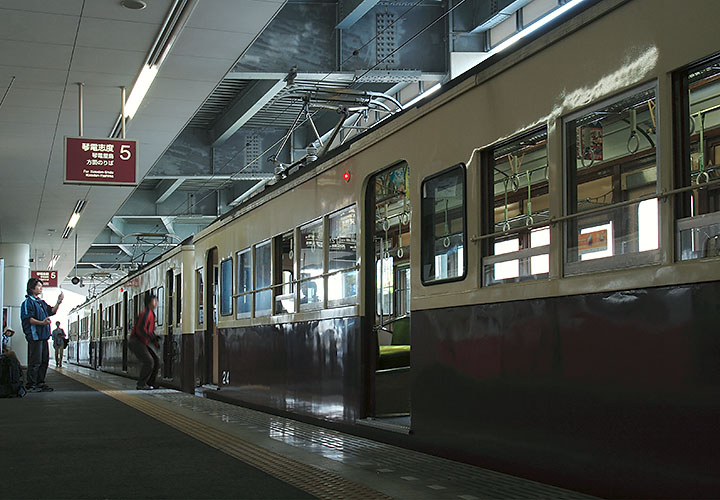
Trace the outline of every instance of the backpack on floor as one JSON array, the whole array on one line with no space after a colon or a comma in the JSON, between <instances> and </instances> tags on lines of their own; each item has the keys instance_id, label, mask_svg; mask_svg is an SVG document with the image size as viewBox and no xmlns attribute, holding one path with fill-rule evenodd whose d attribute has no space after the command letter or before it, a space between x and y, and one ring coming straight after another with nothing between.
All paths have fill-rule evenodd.
<instances>
[{"instance_id":1,"label":"backpack on floor","mask_svg":"<svg viewBox=\"0 0 720 500\"><path fill-rule=\"evenodd\" d=\"M21 397L25 395L25 390L22 383L22 373L21 368L17 360L3 354L0 358L0 398L17 397Z\"/></svg>"}]
</instances>

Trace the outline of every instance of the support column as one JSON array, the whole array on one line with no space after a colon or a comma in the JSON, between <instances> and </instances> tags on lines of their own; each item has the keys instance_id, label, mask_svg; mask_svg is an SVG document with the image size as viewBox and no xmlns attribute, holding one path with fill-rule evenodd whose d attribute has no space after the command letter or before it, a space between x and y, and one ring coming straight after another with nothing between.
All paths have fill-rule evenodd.
<instances>
[{"instance_id":1,"label":"support column","mask_svg":"<svg viewBox=\"0 0 720 500\"><path fill-rule=\"evenodd\" d=\"M23 243L2 243L0 247L0 258L4 259L4 288L3 307L8 308L8 326L14 330L15 334L10 340L10 347L17 355L22 365L27 365L27 343L22 328L20 313L21 305L25 299L27 282L30 274L30 245Z\"/></svg>"}]
</instances>

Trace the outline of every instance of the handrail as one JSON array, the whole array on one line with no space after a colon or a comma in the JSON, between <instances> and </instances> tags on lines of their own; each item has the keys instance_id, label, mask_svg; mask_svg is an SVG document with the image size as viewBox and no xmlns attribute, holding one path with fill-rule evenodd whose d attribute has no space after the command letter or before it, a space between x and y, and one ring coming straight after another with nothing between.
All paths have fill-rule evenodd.
<instances>
[{"instance_id":1,"label":"handrail","mask_svg":"<svg viewBox=\"0 0 720 500\"><path fill-rule=\"evenodd\" d=\"M699 189L705 189L713 187L720 186L720 179L714 181L706 182L674 189L646 195L605 206L556 217L552 217L542 222L530 224L523 227L481 235L476 235L470 238L470 242L478 242L486 239L515 234L531 229L553 225L580 217L606 212L652 199L664 199L679 194Z\"/></svg>"},{"instance_id":2,"label":"handrail","mask_svg":"<svg viewBox=\"0 0 720 500\"><path fill-rule=\"evenodd\" d=\"M355 270L360 270L359 264L351 267L326 272L318 275L301 278L286 282L270 285L266 287L255 289L240 293L233 294L231 298L235 298L252 294L257 292L261 292L270 290L290 284L297 284L315 279L328 277L332 275Z\"/></svg>"}]
</instances>

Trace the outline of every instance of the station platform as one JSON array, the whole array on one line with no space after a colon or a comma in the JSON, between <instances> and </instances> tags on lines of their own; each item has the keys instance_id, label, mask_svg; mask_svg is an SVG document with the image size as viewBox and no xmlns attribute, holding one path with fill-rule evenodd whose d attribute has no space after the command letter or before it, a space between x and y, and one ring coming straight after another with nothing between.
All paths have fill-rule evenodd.
<instances>
[{"instance_id":1,"label":"station platform","mask_svg":"<svg viewBox=\"0 0 720 500\"><path fill-rule=\"evenodd\" d=\"M376 499L396 498L419 499L460 499L591 498L583 494L401 448L202 397L167 389L135 391L134 380L72 366L48 371L48 382L55 392L29 394L25 399L1 400L3 426L1 456L4 469L0 498L181 498Z\"/></svg>"}]
</instances>

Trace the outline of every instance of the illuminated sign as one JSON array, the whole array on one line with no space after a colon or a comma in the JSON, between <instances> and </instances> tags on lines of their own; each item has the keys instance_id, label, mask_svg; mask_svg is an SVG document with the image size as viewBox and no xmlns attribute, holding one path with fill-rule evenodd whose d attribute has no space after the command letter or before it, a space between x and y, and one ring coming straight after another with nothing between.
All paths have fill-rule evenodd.
<instances>
[{"instance_id":1,"label":"illuminated sign","mask_svg":"<svg viewBox=\"0 0 720 500\"><path fill-rule=\"evenodd\" d=\"M129 185L137 185L137 141L128 139L99 139L66 137L65 148L65 172L64 183L69 184Z\"/></svg>"},{"instance_id":2,"label":"illuminated sign","mask_svg":"<svg viewBox=\"0 0 720 500\"><path fill-rule=\"evenodd\" d=\"M53 270L49 270L47 271L31 271L31 277L39 279L42 283L44 287L58 287L58 280L57 271Z\"/></svg>"}]
</instances>

